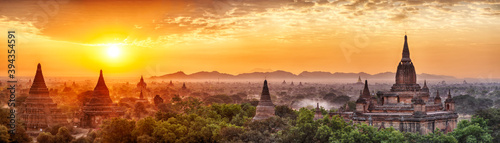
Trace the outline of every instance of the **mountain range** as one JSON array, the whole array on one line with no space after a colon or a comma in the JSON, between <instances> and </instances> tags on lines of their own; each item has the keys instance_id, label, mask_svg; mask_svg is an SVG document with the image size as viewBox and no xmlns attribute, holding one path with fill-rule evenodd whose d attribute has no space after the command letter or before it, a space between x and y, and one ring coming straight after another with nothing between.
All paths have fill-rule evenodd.
<instances>
[{"instance_id":1,"label":"mountain range","mask_svg":"<svg viewBox=\"0 0 500 143\"><path fill-rule=\"evenodd\" d=\"M337 72L333 73L329 72L317 71L310 72L308 71L304 71L297 75L290 72L285 71L281 70L271 72L257 72L245 73L234 75L225 73L221 73L217 71L208 72L206 71L197 72L192 74L186 74L181 71L173 73L163 75L159 76L152 76L151 79L185 79L208 80L219 80L248 79L264 79L262 78L271 79L357 79L359 76L363 79L395 79L395 73L391 72L386 72L375 74L370 74L362 72L358 73L347 73ZM417 79L433 79L437 80L456 79L455 77L451 76L422 73L423 74L417 74Z\"/></svg>"}]
</instances>

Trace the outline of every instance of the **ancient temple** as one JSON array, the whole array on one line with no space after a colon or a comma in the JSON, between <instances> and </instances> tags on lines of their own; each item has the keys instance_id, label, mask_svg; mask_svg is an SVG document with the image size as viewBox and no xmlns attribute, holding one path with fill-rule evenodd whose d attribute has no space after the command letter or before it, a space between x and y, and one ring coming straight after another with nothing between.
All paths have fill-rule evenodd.
<instances>
[{"instance_id":1,"label":"ancient temple","mask_svg":"<svg viewBox=\"0 0 500 143\"><path fill-rule=\"evenodd\" d=\"M159 104L160 104L164 102L162 98L158 95L156 95L153 100L155 105L156 108Z\"/></svg>"},{"instance_id":2,"label":"ancient temple","mask_svg":"<svg viewBox=\"0 0 500 143\"><path fill-rule=\"evenodd\" d=\"M187 88L184 82L181 88L182 90L186 90Z\"/></svg>"},{"instance_id":3,"label":"ancient temple","mask_svg":"<svg viewBox=\"0 0 500 143\"><path fill-rule=\"evenodd\" d=\"M286 81L284 79L282 83L284 86L286 83Z\"/></svg>"},{"instance_id":4,"label":"ancient temple","mask_svg":"<svg viewBox=\"0 0 500 143\"><path fill-rule=\"evenodd\" d=\"M117 104L112 101L109 95L109 91L106 85L103 76L101 69L99 78L97 84L94 89L91 100L85 104L82 108L81 127L95 128L102 123L103 120L124 115L125 111L121 108L117 106Z\"/></svg>"},{"instance_id":5,"label":"ancient temple","mask_svg":"<svg viewBox=\"0 0 500 143\"><path fill-rule=\"evenodd\" d=\"M322 113L319 106L319 103L317 103L316 112L315 110L314 120L322 119L323 117Z\"/></svg>"},{"instance_id":6,"label":"ancient temple","mask_svg":"<svg viewBox=\"0 0 500 143\"><path fill-rule=\"evenodd\" d=\"M386 128L391 126L400 131L405 132L411 132L425 134L432 132L436 129L439 129L446 133L450 132L456 128L458 115L455 111L454 102L451 96L451 91L449 93L444 106L438 92L433 101L430 97L429 89L425 81L422 89L417 82L415 69L410 57L406 34L404 44L402 58L397 67L396 82L389 91L381 92L377 92L376 98L370 94L367 81L365 81L364 88L356 102L356 108L355 112L342 112L330 113L330 115L338 115L344 117L345 120L350 120L356 123L365 123L380 128Z\"/></svg>"},{"instance_id":7,"label":"ancient temple","mask_svg":"<svg viewBox=\"0 0 500 143\"><path fill-rule=\"evenodd\" d=\"M274 104L273 104L271 99L269 90L267 84L267 80L264 81L263 89L262 91L260 100L257 107L256 108L256 114L253 119L254 120L261 120L269 118L275 115L275 109Z\"/></svg>"},{"instance_id":8,"label":"ancient temple","mask_svg":"<svg viewBox=\"0 0 500 143\"><path fill-rule=\"evenodd\" d=\"M36 73L31 87L29 91L29 95L26 99L21 106L24 107L20 114L21 119L26 123L26 130L29 135L33 136L37 136L41 132L45 131L48 127L59 124L63 125L68 123L67 118L62 112L61 110L57 108L57 104L53 102L52 98L49 95L49 91L45 83L40 64L38 64Z\"/></svg>"},{"instance_id":9,"label":"ancient temple","mask_svg":"<svg viewBox=\"0 0 500 143\"><path fill-rule=\"evenodd\" d=\"M171 79L170 82L168 85L168 87L173 87L174 85Z\"/></svg>"},{"instance_id":10,"label":"ancient temple","mask_svg":"<svg viewBox=\"0 0 500 143\"><path fill-rule=\"evenodd\" d=\"M147 85L144 81L143 76L141 76L141 78L139 82L138 84L137 82L137 89L141 90L141 91L146 89Z\"/></svg>"},{"instance_id":11,"label":"ancient temple","mask_svg":"<svg viewBox=\"0 0 500 143\"><path fill-rule=\"evenodd\" d=\"M360 77L359 75L358 80L355 84L359 84L362 85L363 83Z\"/></svg>"},{"instance_id":12,"label":"ancient temple","mask_svg":"<svg viewBox=\"0 0 500 143\"><path fill-rule=\"evenodd\" d=\"M148 100L144 98L143 92L141 89L140 93L139 98L136 102L136 103L139 102L144 103L148 103Z\"/></svg>"}]
</instances>

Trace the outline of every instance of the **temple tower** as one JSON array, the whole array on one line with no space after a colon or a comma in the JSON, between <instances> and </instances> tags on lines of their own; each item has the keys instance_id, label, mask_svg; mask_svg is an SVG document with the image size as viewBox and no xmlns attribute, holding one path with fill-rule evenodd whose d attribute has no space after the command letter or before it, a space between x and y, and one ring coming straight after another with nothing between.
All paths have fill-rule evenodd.
<instances>
[{"instance_id":1,"label":"temple tower","mask_svg":"<svg viewBox=\"0 0 500 143\"><path fill-rule=\"evenodd\" d=\"M314 120L322 119L323 117L322 113L319 107L319 103L317 103L317 105L315 113Z\"/></svg>"},{"instance_id":2,"label":"temple tower","mask_svg":"<svg viewBox=\"0 0 500 143\"><path fill-rule=\"evenodd\" d=\"M67 118L62 112L61 110L57 108L57 104L53 102L52 98L49 95L49 91L45 83L40 64L38 64L36 73L31 87L29 91L29 95L26 99L21 106L25 109L21 111L21 118L26 124L26 129L28 134L32 136L37 136L41 132L45 131L48 127L59 124L63 125L68 123Z\"/></svg>"},{"instance_id":3,"label":"temple tower","mask_svg":"<svg viewBox=\"0 0 500 143\"><path fill-rule=\"evenodd\" d=\"M367 82L367 80L365 80L365 83L363 91L360 91L360 96L356 102L356 112L358 112L363 113L368 112L368 107L370 103L371 96L369 90Z\"/></svg>"},{"instance_id":4,"label":"temple tower","mask_svg":"<svg viewBox=\"0 0 500 143\"><path fill-rule=\"evenodd\" d=\"M171 79L170 82L168 85L168 87L173 87L174 85Z\"/></svg>"},{"instance_id":5,"label":"temple tower","mask_svg":"<svg viewBox=\"0 0 500 143\"><path fill-rule=\"evenodd\" d=\"M392 86L391 91L420 91L420 87L416 82L416 75L415 68L410 58L409 48L408 46L407 37L405 34L404 48L403 46L402 58L398 65L396 75L396 83Z\"/></svg>"},{"instance_id":6,"label":"temple tower","mask_svg":"<svg viewBox=\"0 0 500 143\"><path fill-rule=\"evenodd\" d=\"M143 77L142 75L140 81L137 85L137 88L142 91L143 90L145 90L147 86L147 85L144 81Z\"/></svg>"},{"instance_id":7,"label":"temple tower","mask_svg":"<svg viewBox=\"0 0 500 143\"><path fill-rule=\"evenodd\" d=\"M455 108L454 106L455 102L452 97L451 94L451 90L449 90L447 98L445 101L445 110L448 111L455 112Z\"/></svg>"},{"instance_id":8,"label":"temple tower","mask_svg":"<svg viewBox=\"0 0 500 143\"><path fill-rule=\"evenodd\" d=\"M125 113L123 109L117 106L111 99L109 95L109 91L105 83L103 76L102 70L101 69L99 78L97 84L94 89L91 100L83 105L82 109L83 115L81 122L81 126L86 127L95 128L102 123L102 121L109 118L122 116Z\"/></svg>"},{"instance_id":9,"label":"temple tower","mask_svg":"<svg viewBox=\"0 0 500 143\"><path fill-rule=\"evenodd\" d=\"M363 83L359 75L358 77L358 81L355 83L358 84L362 85Z\"/></svg>"},{"instance_id":10,"label":"temple tower","mask_svg":"<svg viewBox=\"0 0 500 143\"><path fill-rule=\"evenodd\" d=\"M267 80L265 80L264 83L262 92L261 97L256 110L256 114L253 119L254 120L261 120L269 118L275 115L275 108L273 103L272 102L267 84Z\"/></svg>"}]
</instances>

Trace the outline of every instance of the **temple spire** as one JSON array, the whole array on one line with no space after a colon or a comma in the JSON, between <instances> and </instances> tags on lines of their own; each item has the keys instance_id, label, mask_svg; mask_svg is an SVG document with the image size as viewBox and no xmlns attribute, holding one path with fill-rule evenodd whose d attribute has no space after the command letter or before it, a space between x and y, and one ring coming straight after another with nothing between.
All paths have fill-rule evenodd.
<instances>
[{"instance_id":1,"label":"temple spire","mask_svg":"<svg viewBox=\"0 0 500 143\"><path fill-rule=\"evenodd\" d=\"M367 81L366 79L365 82L364 89L362 94L363 98L371 98L371 97L368 86Z\"/></svg>"},{"instance_id":2,"label":"temple spire","mask_svg":"<svg viewBox=\"0 0 500 143\"><path fill-rule=\"evenodd\" d=\"M261 96L261 100L270 100L270 95L267 83L267 79L266 81L265 79L262 92Z\"/></svg>"},{"instance_id":3,"label":"temple spire","mask_svg":"<svg viewBox=\"0 0 500 143\"><path fill-rule=\"evenodd\" d=\"M44 78L42 72L41 65L40 62L37 66L37 70L29 93L31 94L42 93L47 93L48 95L48 90L44 80Z\"/></svg>"},{"instance_id":4,"label":"temple spire","mask_svg":"<svg viewBox=\"0 0 500 143\"><path fill-rule=\"evenodd\" d=\"M103 89L108 90L108 89L105 83L103 76L102 70L100 70L100 75L96 86L94 90L96 90Z\"/></svg>"},{"instance_id":5,"label":"temple spire","mask_svg":"<svg viewBox=\"0 0 500 143\"><path fill-rule=\"evenodd\" d=\"M410 56L408 44L407 39L407 37L405 33L405 38L403 51L402 56L401 62L409 62L411 61Z\"/></svg>"}]
</instances>

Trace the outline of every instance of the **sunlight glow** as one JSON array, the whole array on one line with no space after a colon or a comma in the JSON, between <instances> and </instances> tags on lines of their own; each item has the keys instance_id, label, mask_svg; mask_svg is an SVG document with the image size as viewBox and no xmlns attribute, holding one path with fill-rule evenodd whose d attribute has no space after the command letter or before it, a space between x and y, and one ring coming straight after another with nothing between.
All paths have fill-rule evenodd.
<instances>
[{"instance_id":1,"label":"sunlight glow","mask_svg":"<svg viewBox=\"0 0 500 143\"><path fill-rule=\"evenodd\" d=\"M121 49L117 46L119 45L112 44L114 45L110 45L107 49L108 56L110 56L112 58L118 58L116 57L120 56L121 52Z\"/></svg>"}]
</instances>

